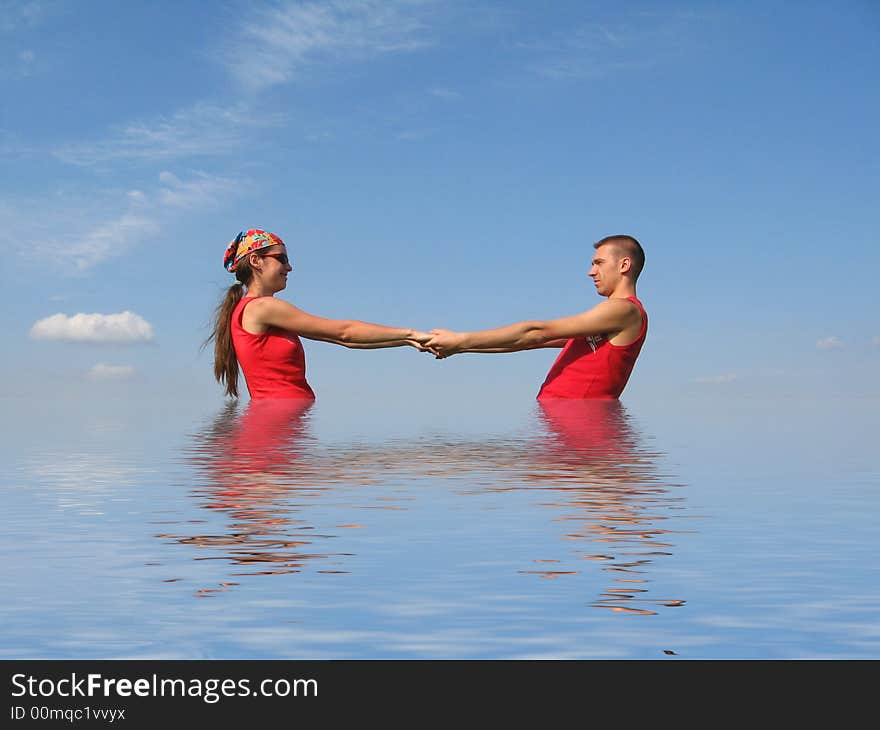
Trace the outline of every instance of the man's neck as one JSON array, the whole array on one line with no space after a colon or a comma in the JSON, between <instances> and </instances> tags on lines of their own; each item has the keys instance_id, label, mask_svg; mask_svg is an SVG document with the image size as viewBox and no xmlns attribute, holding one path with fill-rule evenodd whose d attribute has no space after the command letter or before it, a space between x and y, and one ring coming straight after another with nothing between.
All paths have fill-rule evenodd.
<instances>
[{"instance_id":1,"label":"man's neck","mask_svg":"<svg viewBox=\"0 0 880 730\"><path fill-rule=\"evenodd\" d=\"M634 284L626 282L618 286L607 298L621 298L636 297L636 289Z\"/></svg>"}]
</instances>

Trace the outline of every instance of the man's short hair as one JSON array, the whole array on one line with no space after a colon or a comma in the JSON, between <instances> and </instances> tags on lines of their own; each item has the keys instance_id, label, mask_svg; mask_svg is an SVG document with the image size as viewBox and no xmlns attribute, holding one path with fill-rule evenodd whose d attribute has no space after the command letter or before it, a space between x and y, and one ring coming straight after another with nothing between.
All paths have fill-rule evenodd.
<instances>
[{"instance_id":1,"label":"man's short hair","mask_svg":"<svg viewBox=\"0 0 880 730\"><path fill-rule=\"evenodd\" d=\"M644 267L645 259L645 253L639 241L633 237L628 235L619 234L605 237L594 244L594 249L598 249L602 245L610 244L614 246L621 255L629 257L632 262L632 275L634 280L636 280Z\"/></svg>"}]
</instances>

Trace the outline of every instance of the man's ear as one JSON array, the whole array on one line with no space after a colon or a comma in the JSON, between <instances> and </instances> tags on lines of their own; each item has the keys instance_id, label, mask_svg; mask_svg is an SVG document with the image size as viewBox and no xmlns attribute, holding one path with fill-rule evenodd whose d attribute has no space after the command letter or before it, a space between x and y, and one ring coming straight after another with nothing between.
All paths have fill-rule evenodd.
<instances>
[{"instance_id":1,"label":"man's ear","mask_svg":"<svg viewBox=\"0 0 880 730\"><path fill-rule=\"evenodd\" d=\"M619 269L620 273L626 273L632 269L632 261L630 257L625 256L620 259L619 264Z\"/></svg>"}]
</instances>

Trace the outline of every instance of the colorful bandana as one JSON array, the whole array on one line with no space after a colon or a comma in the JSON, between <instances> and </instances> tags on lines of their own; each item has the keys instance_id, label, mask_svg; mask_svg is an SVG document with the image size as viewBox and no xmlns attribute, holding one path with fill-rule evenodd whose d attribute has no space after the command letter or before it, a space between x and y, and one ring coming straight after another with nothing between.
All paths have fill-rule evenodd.
<instances>
[{"instance_id":1,"label":"colorful bandana","mask_svg":"<svg viewBox=\"0 0 880 730\"><path fill-rule=\"evenodd\" d=\"M283 241L275 234L259 229L251 229L241 232L229 243L225 252L223 262L226 269L231 272L235 272L235 266L242 258L250 253L260 249L276 245L283 245Z\"/></svg>"}]
</instances>

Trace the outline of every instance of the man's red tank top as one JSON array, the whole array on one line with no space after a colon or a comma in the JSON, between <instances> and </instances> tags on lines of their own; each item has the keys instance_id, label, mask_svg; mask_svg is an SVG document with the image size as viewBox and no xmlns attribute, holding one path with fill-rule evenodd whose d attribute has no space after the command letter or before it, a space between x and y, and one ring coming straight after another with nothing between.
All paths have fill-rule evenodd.
<instances>
[{"instance_id":1,"label":"man's red tank top","mask_svg":"<svg viewBox=\"0 0 880 730\"><path fill-rule=\"evenodd\" d=\"M624 389L646 337L647 327L647 315L640 301L635 296L626 298L638 307L642 316L642 324L638 336L632 343L621 346L613 345L605 335L589 336L570 339L552 366L537 396L538 400L557 398L584 399L591 398L618 398Z\"/></svg>"},{"instance_id":2,"label":"man's red tank top","mask_svg":"<svg viewBox=\"0 0 880 730\"><path fill-rule=\"evenodd\" d=\"M277 328L271 328L263 334L258 335L247 332L242 326L242 318L245 306L256 297L243 297L234 309L231 318L231 336L237 359L242 370L252 399L268 398L315 399L314 393L306 380L306 369L304 352L300 339L296 334Z\"/></svg>"}]
</instances>

